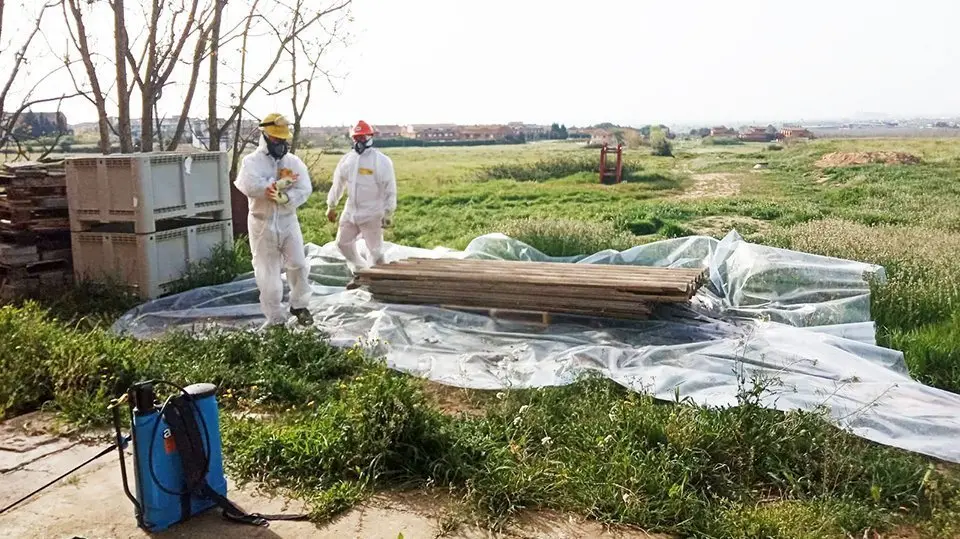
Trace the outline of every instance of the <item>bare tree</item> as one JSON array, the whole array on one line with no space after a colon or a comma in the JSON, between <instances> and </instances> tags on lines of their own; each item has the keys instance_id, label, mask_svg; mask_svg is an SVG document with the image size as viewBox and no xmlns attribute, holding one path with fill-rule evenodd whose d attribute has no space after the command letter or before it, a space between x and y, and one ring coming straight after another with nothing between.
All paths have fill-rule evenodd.
<instances>
[{"instance_id":1,"label":"bare tree","mask_svg":"<svg viewBox=\"0 0 960 539\"><path fill-rule=\"evenodd\" d=\"M311 101L313 86L318 74L323 76L333 90L336 91L330 73L321 67L322 58L331 45L342 37L340 30L343 18L334 21L332 28L328 29L320 20L317 24L325 31L318 35L301 33L284 46L284 51L288 56L291 77L289 84L283 85L272 91L267 91L268 96L278 95L289 91L291 95L291 107L293 114L294 137L291 143L291 151L295 151L300 146L302 119ZM304 23L304 16L306 0L297 0L292 10L291 26L295 27ZM284 35L276 27L272 27L277 39L282 40Z\"/></svg>"},{"instance_id":2,"label":"bare tree","mask_svg":"<svg viewBox=\"0 0 960 539\"><path fill-rule=\"evenodd\" d=\"M171 151L175 150L183 136L189 117L190 109L192 105L198 82L201 67L207 55L208 43L211 47L209 55L213 55L211 36L214 29L214 24L210 22L210 18L216 16L217 7L224 4L226 0L215 0L212 9L206 10L198 23L198 34L190 63L191 69L184 102L170 145L167 149Z\"/></svg>"},{"instance_id":3,"label":"bare tree","mask_svg":"<svg viewBox=\"0 0 960 539\"><path fill-rule=\"evenodd\" d=\"M337 0L332 4L321 9L305 7L307 2L298 3L297 7L292 8L281 1L265 2L258 0L252 0L241 34L241 53L239 89L232 98L236 100L230 106L231 111L223 125L233 125L235 129L233 135L233 153L231 167L231 178L235 178L245 140L243 133L241 117L250 99L259 91L264 91L264 84L273 74L285 53L289 54L288 47L298 38L319 25L324 19L344 13L351 4L351 0ZM267 66L257 66L262 70L260 76L252 81L247 81L248 58L246 51L248 42L254 35L254 21L265 23L271 27L277 40L276 50ZM300 14L294 17L292 13L289 19L293 22L279 27L273 26L269 21L279 19L278 12L294 12L299 6ZM217 133L221 132L223 128L218 126Z\"/></svg>"},{"instance_id":4,"label":"bare tree","mask_svg":"<svg viewBox=\"0 0 960 539\"><path fill-rule=\"evenodd\" d=\"M244 129L244 117L257 118L247 110L247 104L257 93L266 91L264 85L271 77L292 43L299 37L308 33L323 21L348 11L352 0L337 0L323 8L305 7L309 2L299 2L292 7L279 0L246 0L247 11L238 27L238 33L221 32L223 9L218 5L211 33L211 50L208 104L208 129L211 150L219 150L221 137L225 130L232 127L230 178L235 180L244 149L251 144L256 144L259 133L254 129ZM221 122L217 115L220 104L218 99L220 52L225 44L234 39L240 39L239 80L235 83L238 89L231 93L227 118ZM265 39L276 39L275 52L267 65L248 66L248 44L255 39L259 43ZM246 234L246 199L234 186L231 190L235 234ZM274 20L291 20L278 28L270 23ZM248 70L260 73L258 78L248 81ZM274 32L261 33L261 25L269 26Z\"/></svg>"},{"instance_id":5,"label":"bare tree","mask_svg":"<svg viewBox=\"0 0 960 539\"><path fill-rule=\"evenodd\" d=\"M210 31L210 54L208 90L208 120L209 150L214 151L219 151L221 134L217 111L218 107L217 97L218 93L218 77L220 58L219 54L223 13L226 6L227 0L215 0L214 13ZM256 8L256 0L251 12Z\"/></svg>"},{"instance_id":6,"label":"bare tree","mask_svg":"<svg viewBox=\"0 0 960 539\"><path fill-rule=\"evenodd\" d=\"M114 58L117 80L118 134L121 153L132 153L134 148L131 125L130 110L130 99L132 87L128 82L126 55L129 50L126 28L124 0L112 0L110 4L114 14L114 24L115 54Z\"/></svg>"},{"instance_id":7,"label":"bare tree","mask_svg":"<svg viewBox=\"0 0 960 539\"><path fill-rule=\"evenodd\" d=\"M62 4L65 21L69 36L75 49L79 54L85 69L90 88L90 92L82 92L79 82L70 67L69 52L64 59L64 63L68 70L76 90L83 93L96 109L98 117L99 144L100 150L104 155L110 153L110 135L112 128L109 122L106 106L107 95L101 85L88 39L88 33L81 7L82 0L65 0Z\"/></svg>"},{"instance_id":8,"label":"bare tree","mask_svg":"<svg viewBox=\"0 0 960 539\"><path fill-rule=\"evenodd\" d=\"M13 59L8 59L1 55L0 60L6 69L6 78L0 90L0 148L5 148L12 141L18 144L18 154L23 154L15 135L23 114L35 105L52 102L61 103L65 100L82 94L79 92L67 94L62 92L59 96L37 97L38 90L46 86L47 81L61 70L60 68L47 73L28 87L17 92L19 99L15 102L13 96L17 82L26 78L22 68L29 63L29 56L41 27L42 21L48 10L56 7L60 2L49 2L41 5L35 19L35 27L27 33L19 48L13 49ZM4 16L3 1L0 0L0 37L4 24ZM8 50L2 48L0 55Z\"/></svg>"},{"instance_id":9,"label":"bare tree","mask_svg":"<svg viewBox=\"0 0 960 539\"><path fill-rule=\"evenodd\" d=\"M154 147L154 111L171 76L188 39L197 32L200 27L198 20L199 0L149 0L148 19L145 26L146 34L143 52L140 59L136 59L128 46L124 54L134 74L134 79L141 94L141 151L152 152ZM116 17L122 17L123 0L109 0ZM120 25L119 32L123 34L122 42L129 44L128 30L125 25ZM164 30L164 38L158 37L162 26ZM119 72L121 60L117 58ZM164 24L164 16L169 13ZM120 50L119 44L117 48L118 54Z\"/></svg>"}]
</instances>

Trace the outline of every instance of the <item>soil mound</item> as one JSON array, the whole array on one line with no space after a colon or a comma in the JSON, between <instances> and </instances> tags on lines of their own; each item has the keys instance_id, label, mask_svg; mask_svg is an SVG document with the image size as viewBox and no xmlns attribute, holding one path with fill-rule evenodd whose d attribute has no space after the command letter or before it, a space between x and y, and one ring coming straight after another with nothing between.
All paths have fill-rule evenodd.
<instances>
[{"instance_id":1,"label":"soil mound","mask_svg":"<svg viewBox=\"0 0 960 539\"><path fill-rule=\"evenodd\" d=\"M870 164L885 164L889 165L902 164L916 164L920 163L920 158L911 154L903 152L883 151L876 151L874 152L833 152L825 155L815 164L820 167L835 167L852 166Z\"/></svg>"}]
</instances>

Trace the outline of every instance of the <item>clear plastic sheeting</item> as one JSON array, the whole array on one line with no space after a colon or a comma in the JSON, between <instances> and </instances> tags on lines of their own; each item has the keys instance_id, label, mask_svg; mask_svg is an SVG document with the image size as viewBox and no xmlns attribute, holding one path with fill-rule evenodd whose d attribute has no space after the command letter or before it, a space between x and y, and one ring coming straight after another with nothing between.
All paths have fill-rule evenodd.
<instances>
[{"instance_id":1,"label":"clear plastic sheeting","mask_svg":"<svg viewBox=\"0 0 960 539\"><path fill-rule=\"evenodd\" d=\"M386 246L387 261L410 257L472 258L708 268L710 279L688 305L661 306L649 321L623 321L554 316L554 323L545 327L432 307L380 304L363 290L344 290L350 276L334 245L306 247L315 294L311 307L318 325L338 347L360 343L384 357L392 368L452 386L482 389L525 388L570 384L584 370L597 371L628 388L672 401L678 395L706 406L734 406L743 384L759 377L769 388L761 403L775 409L826 409L836 424L865 439L960 463L960 395L925 386L909 378L901 352L877 346L870 316L869 278L885 279L881 267L751 244L733 231L722 240L700 236L659 241L620 252L605 251L581 257L551 258L520 242L499 234L478 237L463 251ZM116 332L147 340L173 330L200 331L207 328L257 329L263 322L254 281L246 276L227 284L197 289L146 303L124 315L113 327Z\"/></svg>"}]
</instances>

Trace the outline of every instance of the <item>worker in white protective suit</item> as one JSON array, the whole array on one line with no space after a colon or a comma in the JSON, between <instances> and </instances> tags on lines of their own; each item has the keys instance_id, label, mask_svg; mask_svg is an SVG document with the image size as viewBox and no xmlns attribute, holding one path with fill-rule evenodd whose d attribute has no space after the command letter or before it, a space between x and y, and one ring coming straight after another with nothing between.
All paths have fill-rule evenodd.
<instances>
[{"instance_id":1,"label":"worker in white protective suit","mask_svg":"<svg viewBox=\"0 0 960 539\"><path fill-rule=\"evenodd\" d=\"M301 159L289 152L289 142L292 137L288 121L281 114L273 113L266 116L259 125L262 133L257 149L243 158L235 183L237 189L249 198L248 230L255 278L260 294L260 305L269 325L283 325L289 318L282 305L283 293L282 269L286 270L287 281L291 289L289 314L295 316L301 325L311 325L314 319L307 308L312 292L308 279L309 268L304 253L304 243L296 211L311 196L312 188L308 170Z\"/></svg>"},{"instance_id":2,"label":"worker in white protective suit","mask_svg":"<svg viewBox=\"0 0 960 539\"><path fill-rule=\"evenodd\" d=\"M360 120L351 133L354 142L353 149L343 156L334 171L332 186L327 197L327 216L330 222L336 222L337 216L336 208L345 192L347 200L339 222L336 244L351 270L368 266L357 253L356 240L362 237L371 257L373 265L383 263L383 229L392 226L393 216L396 209L397 190L393 163L391 159L378 150L372 147L374 131L366 122Z\"/></svg>"}]
</instances>

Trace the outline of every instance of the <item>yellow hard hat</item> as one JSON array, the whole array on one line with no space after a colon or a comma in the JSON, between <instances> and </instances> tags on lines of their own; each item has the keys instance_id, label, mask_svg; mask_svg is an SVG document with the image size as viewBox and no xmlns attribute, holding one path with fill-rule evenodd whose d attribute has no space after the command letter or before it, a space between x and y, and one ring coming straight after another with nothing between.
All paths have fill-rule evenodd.
<instances>
[{"instance_id":1,"label":"yellow hard hat","mask_svg":"<svg viewBox=\"0 0 960 539\"><path fill-rule=\"evenodd\" d=\"M270 113L260 122L259 126L265 134L271 137L281 139L288 140L293 138L288 121L284 116L278 113Z\"/></svg>"}]
</instances>

